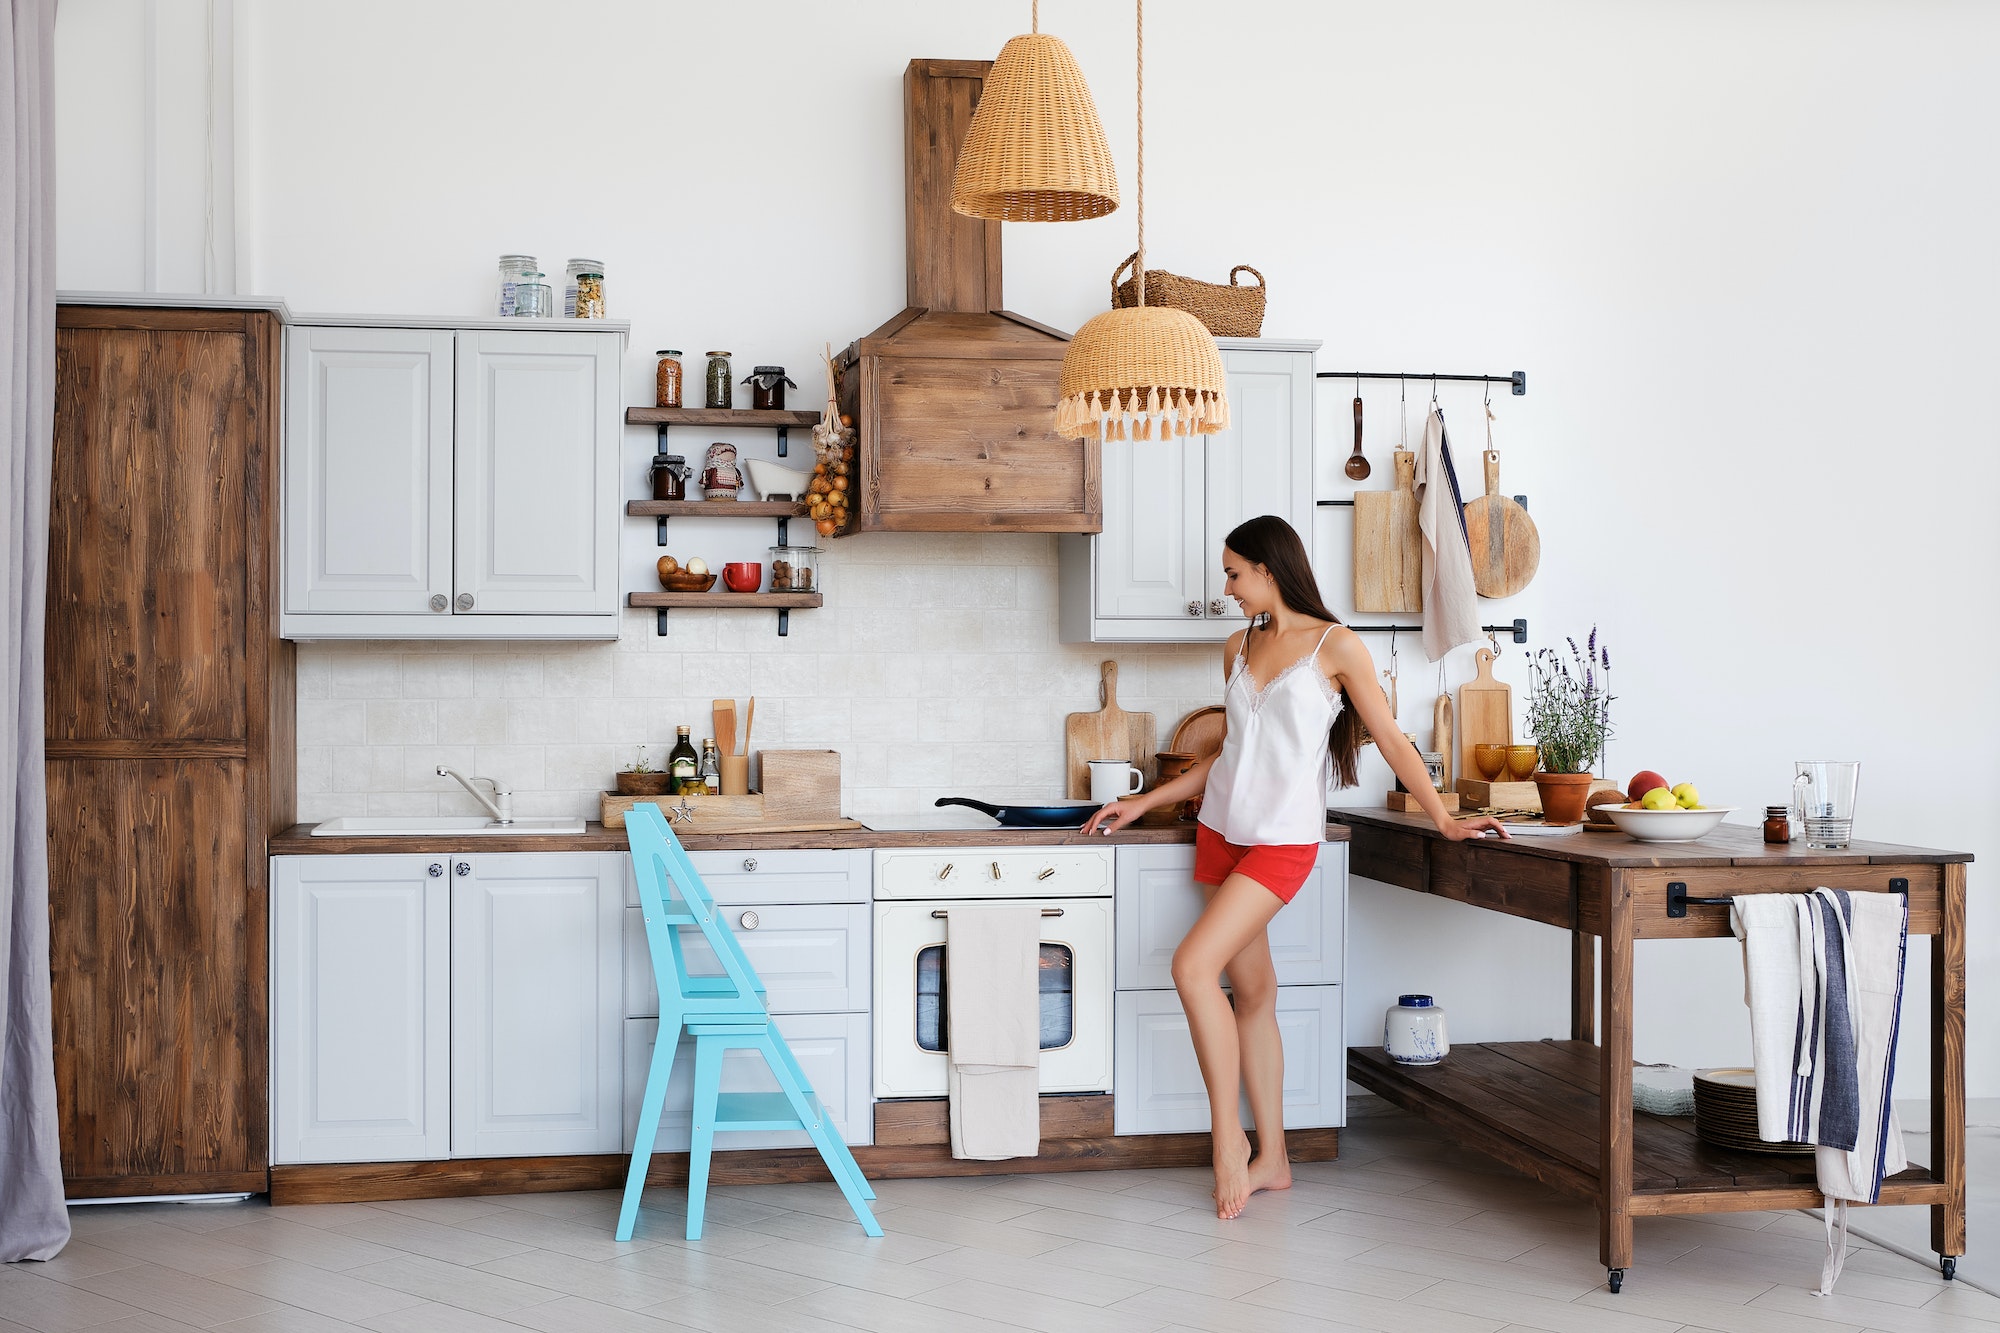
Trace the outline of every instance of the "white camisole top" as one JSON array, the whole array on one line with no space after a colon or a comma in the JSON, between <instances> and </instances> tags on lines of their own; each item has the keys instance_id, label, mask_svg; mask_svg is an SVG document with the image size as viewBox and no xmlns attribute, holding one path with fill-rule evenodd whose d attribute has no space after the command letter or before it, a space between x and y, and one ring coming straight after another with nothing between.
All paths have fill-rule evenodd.
<instances>
[{"instance_id":1,"label":"white camisole top","mask_svg":"<svg viewBox=\"0 0 2000 1333\"><path fill-rule=\"evenodd\" d=\"M1324 840L1327 800L1333 769L1327 735L1341 704L1339 692L1319 668L1316 660L1327 634L1306 654L1261 687L1256 684L1247 664L1246 647L1240 648L1225 689L1226 739L1207 780L1199 820L1228 842L1242 846L1318 844Z\"/></svg>"}]
</instances>

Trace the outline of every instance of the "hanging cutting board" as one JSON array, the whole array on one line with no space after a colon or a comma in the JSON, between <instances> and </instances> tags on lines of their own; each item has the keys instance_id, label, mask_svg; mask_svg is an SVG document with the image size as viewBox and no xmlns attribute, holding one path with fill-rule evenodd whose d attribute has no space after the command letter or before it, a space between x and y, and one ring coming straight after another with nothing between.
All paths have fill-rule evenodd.
<instances>
[{"instance_id":1,"label":"hanging cutting board","mask_svg":"<svg viewBox=\"0 0 2000 1333\"><path fill-rule=\"evenodd\" d=\"M1152 762L1158 747L1155 717L1149 712L1129 713L1119 707L1116 700L1117 662L1104 661L1101 672L1102 707L1095 712L1071 713L1066 720L1066 786L1068 799L1090 799L1089 760L1124 758L1146 775L1149 786L1153 779Z\"/></svg>"},{"instance_id":2,"label":"hanging cutting board","mask_svg":"<svg viewBox=\"0 0 2000 1333\"><path fill-rule=\"evenodd\" d=\"M1473 761L1473 746L1480 744L1512 744L1511 686L1495 679L1492 673L1494 654L1490 648L1481 647L1476 652L1477 676L1461 686L1455 716L1457 739L1457 773L1460 780L1480 777L1478 767Z\"/></svg>"},{"instance_id":3,"label":"hanging cutting board","mask_svg":"<svg viewBox=\"0 0 2000 1333\"><path fill-rule=\"evenodd\" d=\"M1354 497L1354 607L1359 612L1417 613L1422 610L1422 549L1414 484L1415 454L1398 449L1393 455L1395 481L1392 489L1383 491L1357 491Z\"/></svg>"},{"instance_id":4,"label":"hanging cutting board","mask_svg":"<svg viewBox=\"0 0 2000 1333\"><path fill-rule=\"evenodd\" d=\"M1540 551L1538 530L1524 507L1499 491L1499 452L1490 448L1483 453L1485 494L1464 505L1464 514L1477 594L1489 598L1505 598L1523 591L1537 571Z\"/></svg>"}]
</instances>

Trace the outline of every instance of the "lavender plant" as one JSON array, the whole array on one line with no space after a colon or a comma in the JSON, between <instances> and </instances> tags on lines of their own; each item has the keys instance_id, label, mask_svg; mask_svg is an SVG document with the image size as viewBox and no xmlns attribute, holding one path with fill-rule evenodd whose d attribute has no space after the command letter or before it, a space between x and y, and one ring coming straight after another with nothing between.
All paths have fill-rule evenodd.
<instances>
[{"instance_id":1,"label":"lavender plant","mask_svg":"<svg viewBox=\"0 0 2000 1333\"><path fill-rule=\"evenodd\" d=\"M1569 656L1547 647L1530 658L1532 681L1527 705L1526 728L1538 746L1543 770L1552 773L1587 773L1596 764L1613 732L1608 712L1614 697L1609 691L1609 649L1600 646L1595 625L1581 649L1573 637L1567 638Z\"/></svg>"}]
</instances>

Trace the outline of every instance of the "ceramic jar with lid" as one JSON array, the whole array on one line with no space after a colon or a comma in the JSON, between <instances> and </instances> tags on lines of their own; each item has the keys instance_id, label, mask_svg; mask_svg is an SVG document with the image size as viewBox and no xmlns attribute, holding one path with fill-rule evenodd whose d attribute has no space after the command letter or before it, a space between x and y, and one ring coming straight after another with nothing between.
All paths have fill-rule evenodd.
<instances>
[{"instance_id":1,"label":"ceramic jar with lid","mask_svg":"<svg viewBox=\"0 0 2000 1333\"><path fill-rule=\"evenodd\" d=\"M1399 997L1398 1004L1386 1010L1383 1044L1385 1053L1397 1064L1409 1066L1425 1066L1439 1064L1449 1052L1445 1013L1429 995L1406 994Z\"/></svg>"}]
</instances>

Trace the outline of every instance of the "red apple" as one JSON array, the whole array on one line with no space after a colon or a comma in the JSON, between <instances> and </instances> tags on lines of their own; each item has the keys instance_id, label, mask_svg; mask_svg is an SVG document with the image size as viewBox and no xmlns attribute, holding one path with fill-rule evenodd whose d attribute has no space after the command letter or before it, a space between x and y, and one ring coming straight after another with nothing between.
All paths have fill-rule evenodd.
<instances>
[{"instance_id":1,"label":"red apple","mask_svg":"<svg viewBox=\"0 0 2000 1333\"><path fill-rule=\"evenodd\" d=\"M1645 795L1652 790L1671 786L1664 776L1654 771L1646 770L1639 773L1632 778L1627 789L1627 797L1634 803L1642 801Z\"/></svg>"}]
</instances>

